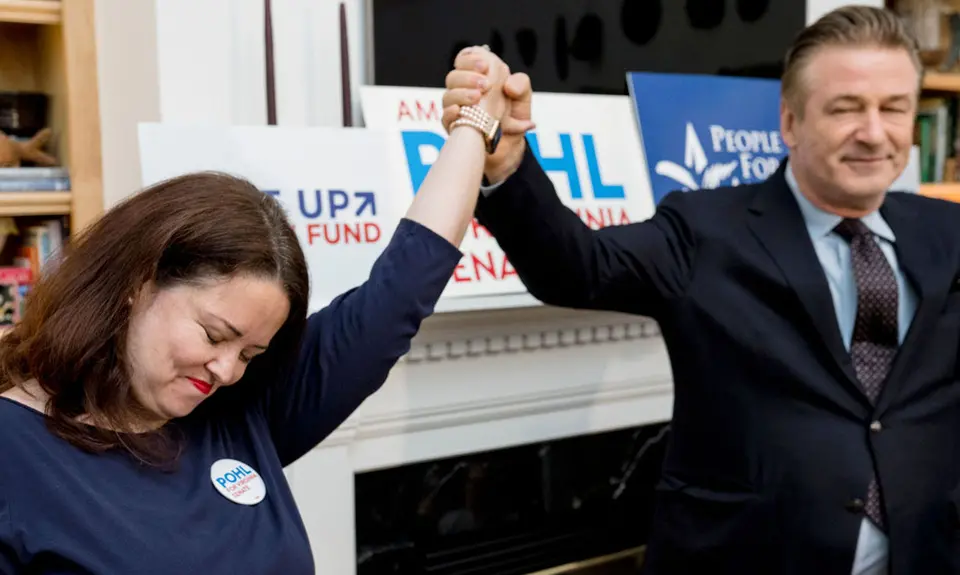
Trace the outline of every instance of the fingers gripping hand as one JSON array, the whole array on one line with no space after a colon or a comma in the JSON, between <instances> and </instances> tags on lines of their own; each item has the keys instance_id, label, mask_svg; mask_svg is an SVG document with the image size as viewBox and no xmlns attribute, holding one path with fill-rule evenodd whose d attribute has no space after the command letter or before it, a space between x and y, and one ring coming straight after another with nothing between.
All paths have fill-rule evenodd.
<instances>
[{"instance_id":1,"label":"fingers gripping hand","mask_svg":"<svg viewBox=\"0 0 960 575\"><path fill-rule=\"evenodd\" d=\"M518 168L524 156L526 132L535 128L531 115L532 88L530 78L524 73L511 74L509 68L494 54L485 48L472 47L462 50L456 57L453 70L448 73L446 79L446 89L442 99L443 113L441 122L448 133L450 126L458 117L462 106L479 105L492 115L501 120L502 137L495 153L487 155L484 172L488 180L499 182L506 178Z\"/></svg>"},{"instance_id":2,"label":"fingers gripping hand","mask_svg":"<svg viewBox=\"0 0 960 575\"><path fill-rule=\"evenodd\" d=\"M507 79L504 86L504 92L508 99L507 110L501 121L501 126L504 136L512 136L521 135L530 130L534 129L535 125L531 118L531 111L532 89L529 75L522 73L513 73Z\"/></svg>"},{"instance_id":3,"label":"fingers gripping hand","mask_svg":"<svg viewBox=\"0 0 960 575\"><path fill-rule=\"evenodd\" d=\"M449 126L458 116L460 107L465 106L478 105L496 118L502 118L507 108L507 99L503 87L509 76L509 68L502 60L485 47L469 47L462 50L457 56L454 63L454 69L447 74L445 82L446 89L442 101L443 110L442 123L445 130L449 131Z\"/></svg>"}]
</instances>

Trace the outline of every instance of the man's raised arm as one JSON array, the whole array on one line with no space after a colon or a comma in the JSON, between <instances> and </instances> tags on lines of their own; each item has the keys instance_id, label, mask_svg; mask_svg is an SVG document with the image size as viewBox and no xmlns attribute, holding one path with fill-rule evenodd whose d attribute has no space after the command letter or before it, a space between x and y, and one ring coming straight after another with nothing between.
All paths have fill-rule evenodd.
<instances>
[{"instance_id":1,"label":"man's raised arm","mask_svg":"<svg viewBox=\"0 0 960 575\"><path fill-rule=\"evenodd\" d=\"M479 220L494 236L530 293L545 303L565 307L622 311L657 317L664 301L684 293L690 276L695 249L695 239L687 223L686 195L674 192L662 200L654 216L644 222L593 230L558 198L555 188L525 141L525 132L533 127L530 115L532 96L529 78L524 74L513 74L503 88L510 102L501 124L503 134L495 153L486 157L485 174L489 185L483 189L476 213ZM470 47L458 54L454 70L447 75L443 101L445 126L456 116L459 106L472 104L486 89L482 82L484 63Z\"/></svg>"}]
</instances>

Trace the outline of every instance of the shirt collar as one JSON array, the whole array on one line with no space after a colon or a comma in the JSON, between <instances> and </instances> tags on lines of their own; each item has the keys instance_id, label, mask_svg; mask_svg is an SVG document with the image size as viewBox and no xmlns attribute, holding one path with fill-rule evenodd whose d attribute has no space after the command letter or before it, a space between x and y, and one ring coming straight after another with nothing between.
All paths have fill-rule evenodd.
<instances>
[{"instance_id":1,"label":"shirt collar","mask_svg":"<svg viewBox=\"0 0 960 575\"><path fill-rule=\"evenodd\" d=\"M819 238L827 236L842 220L841 216L824 211L813 204L801 192L788 160L785 172L786 181L798 204L807 227L812 237ZM892 243L895 242L895 236L892 230L882 217L879 211L874 211L860 219L872 233Z\"/></svg>"}]
</instances>

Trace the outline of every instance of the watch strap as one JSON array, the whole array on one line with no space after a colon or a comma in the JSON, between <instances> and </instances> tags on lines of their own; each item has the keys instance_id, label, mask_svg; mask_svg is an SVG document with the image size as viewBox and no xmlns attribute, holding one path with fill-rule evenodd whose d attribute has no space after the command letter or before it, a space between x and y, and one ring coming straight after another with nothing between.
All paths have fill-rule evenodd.
<instances>
[{"instance_id":1,"label":"watch strap","mask_svg":"<svg viewBox=\"0 0 960 575\"><path fill-rule=\"evenodd\" d=\"M451 124L451 130L461 125L475 128L482 134L486 143L489 144L493 139L499 126L499 122L489 114L481 108L477 106L460 107L459 117Z\"/></svg>"}]
</instances>

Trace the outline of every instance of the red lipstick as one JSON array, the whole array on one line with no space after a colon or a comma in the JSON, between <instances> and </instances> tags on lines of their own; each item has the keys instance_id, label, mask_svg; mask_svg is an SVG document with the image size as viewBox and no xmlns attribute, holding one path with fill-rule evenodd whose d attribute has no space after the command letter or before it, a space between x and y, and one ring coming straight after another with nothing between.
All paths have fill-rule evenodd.
<instances>
[{"instance_id":1,"label":"red lipstick","mask_svg":"<svg viewBox=\"0 0 960 575\"><path fill-rule=\"evenodd\" d=\"M205 395L210 395L213 386L204 381L190 377L186 378L202 393Z\"/></svg>"}]
</instances>

